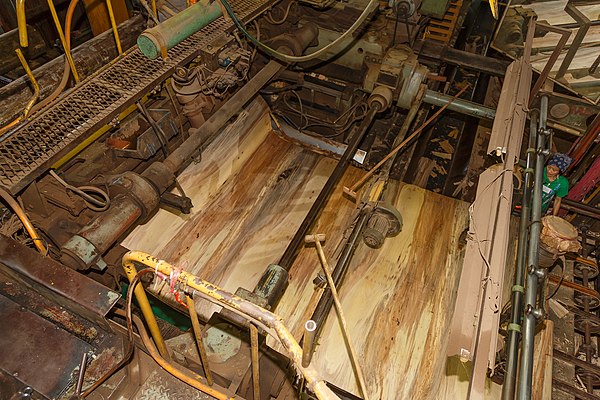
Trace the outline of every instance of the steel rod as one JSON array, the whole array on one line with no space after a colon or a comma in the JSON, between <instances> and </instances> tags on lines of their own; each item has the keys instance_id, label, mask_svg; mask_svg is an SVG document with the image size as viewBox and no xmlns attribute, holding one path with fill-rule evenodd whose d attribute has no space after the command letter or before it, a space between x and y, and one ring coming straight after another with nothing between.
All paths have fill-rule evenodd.
<instances>
[{"instance_id":1,"label":"steel rod","mask_svg":"<svg viewBox=\"0 0 600 400\"><path fill-rule=\"evenodd\" d=\"M349 336L347 323L340 300L338 295L337 290L332 278L330 268L322 248L319 235L313 235L309 238L310 242L314 241L323 270L333 297L334 303L341 327L343 335L347 344L351 360L359 383L360 389L365 400L369 400L364 377L362 370L358 362L358 357L354 346Z\"/></svg>"},{"instance_id":2,"label":"steel rod","mask_svg":"<svg viewBox=\"0 0 600 400\"><path fill-rule=\"evenodd\" d=\"M302 366L305 368L309 366L311 362L313 353L314 345L317 329L317 324L313 319L306 321L304 326L304 330L302 354Z\"/></svg>"},{"instance_id":3,"label":"steel rod","mask_svg":"<svg viewBox=\"0 0 600 400\"><path fill-rule=\"evenodd\" d=\"M518 242L517 259L514 276L511 301L511 317L508 329L507 359L507 363L502 391L502 400L513 400L514 398L518 364L518 357L521 329L521 321L523 306L525 275L527 260L527 252L529 233L529 228L531 209L531 200L533 177L533 169L536 149L537 135L537 113L531 113L530 118L529 145L527 150L526 165L523 188Z\"/></svg>"},{"instance_id":4,"label":"steel rod","mask_svg":"<svg viewBox=\"0 0 600 400\"><path fill-rule=\"evenodd\" d=\"M437 106L443 106L448 104L448 109L457 112L478 118L482 118L492 120L495 118L496 110L492 108L484 106L483 105L462 99L455 99L451 96L431 90L427 90L423 98L423 102L429 104Z\"/></svg>"},{"instance_id":5,"label":"steel rod","mask_svg":"<svg viewBox=\"0 0 600 400\"><path fill-rule=\"evenodd\" d=\"M381 107L379 103L375 102L368 112L360 125L356 131L344 153L313 204L286 249L279 262L279 266L289 271L298 253L300 246L303 242L306 235L313 224L324 207L331 193L339 181L346 170L358 147L368 130L377 113Z\"/></svg>"},{"instance_id":6,"label":"steel rod","mask_svg":"<svg viewBox=\"0 0 600 400\"><path fill-rule=\"evenodd\" d=\"M81 394L84 382L85 372L87 364L88 357L88 353L84 352L82 356L82 359L80 363L77 382L76 386L75 393L78 397Z\"/></svg>"},{"instance_id":7,"label":"steel rod","mask_svg":"<svg viewBox=\"0 0 600 400\"><path fill-rule=\"evenodd\" d=\"M249 325L251 341L251 357L252 369L253 391L253 400L260 400L260 391L259 368L259 362L258 349L259 345L258 338L258 329L254 324L250 323Z\"/></svg>"},{"instance_id":8,"label":"steel rod","mask_svg":"<svg viewBox=\"0 0 600 400\"><path fill-rule=\"evenodd\" d=\"M538 288L538 277L537 273L539 256L539 240L541 229L543 172L545 167L544 151L546 147L546 140L545 136L548 108L548 95L544 94L541 98L541 105L539 127L540 128L537 140L537 148L533 197L532 201L531 222L528 253L527 276L525 294L525 302L526 306L524 315L523 332L519 376L517 399L522 400L530 400L532 392L533 365L535 330L537 322L536 316Z\"/></svg>"},{"instance_id":9,"label":"steel rod","mask_svg":"<svg viewBox=\"0 0 600 400\"><path fill-rule=\"evenodd\" d=\"M199 320L196 310L195 306L195 302L192 295L187 295L186 299L192 324L192 327L196 342L200 358L207 382L208 386L212 386L214 382L210 368L208 358L202 337L202 331Z\"/></svg>"}]
</instances>

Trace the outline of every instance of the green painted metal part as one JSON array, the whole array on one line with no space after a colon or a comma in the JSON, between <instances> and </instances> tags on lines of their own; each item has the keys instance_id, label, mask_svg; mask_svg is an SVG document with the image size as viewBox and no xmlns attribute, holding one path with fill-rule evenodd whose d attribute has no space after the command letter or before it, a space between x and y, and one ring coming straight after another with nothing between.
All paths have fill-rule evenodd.
<instances>
[{"instance_id":1,"label":"green painted metal part","mask_svg":"<svg viewBox=\"0 0 600 400\"><path fill-rule=\"evenodd\" d=\"M431 16L435 18L443 18L448 8L450 0L423 0L420 9L420 14Z\"/></svg>"},{"instance_id":2,"label":"green painted metal part","mask_svg":"<svg viewBox=\"0 0 600 400\"><path fill-rule=\"evenodd\" d=\"M166 52L221 16L222 11L217 1L209 5L197 3L154 27L146 30L138 37L137 43L140 50L144 55L150 59L155 59L162 54L166 56Z\"/></svg>"}]
</instances>

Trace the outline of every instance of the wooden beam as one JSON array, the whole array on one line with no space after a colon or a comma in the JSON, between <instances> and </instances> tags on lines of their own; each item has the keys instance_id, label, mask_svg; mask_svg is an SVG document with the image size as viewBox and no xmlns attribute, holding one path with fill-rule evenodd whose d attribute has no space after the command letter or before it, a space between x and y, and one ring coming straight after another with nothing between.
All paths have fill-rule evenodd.
<instances>
[{"instance_id":1,"label":"wooden beam","mask_svg":"<svg viewBox=\"0 0 600 400\"><path fill-rule=\"evenodd\" d=\"M96 36L112 28L111 27L108 10L105 0L83 0L87 16L94 36ZM119 24L123 22L129 18L129 14L124 0L113 0L112 2L116 23Z\"/></svg>"}]
</instances>

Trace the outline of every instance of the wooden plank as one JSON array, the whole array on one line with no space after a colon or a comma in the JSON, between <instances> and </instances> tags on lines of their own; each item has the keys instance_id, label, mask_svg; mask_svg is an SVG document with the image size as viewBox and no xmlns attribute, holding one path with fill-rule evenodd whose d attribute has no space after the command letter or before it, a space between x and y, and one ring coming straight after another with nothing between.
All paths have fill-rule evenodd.
<instances>
[{"instance_id":1,"label":"wooden plank","mask_svg":"<svg viewBox=\"0 0 600 400\"><path fill-rule=\"evenodd\" d=\"M262 101L255 101L240 116L204 153L200 162L187 168L179 180L194 203L192 214L177 216L161 211L147 224L136 229L123 244L130 249L140 249L167 260L231 291L241 287L252 289L268 264L278 260L335 165L335 161L285 142L272 134L266 107ZM367 375L367 383L371 398L437 398L437 386L445 372L447 335L460 273L462 249L458 239L468 224L467 204L407 184L398 189L393 185L389 197L403 215L404 229L397 237L388 239L381 249L375 251L360 243L340 292L353 339ZM301 336L303 324L312 314L320 295L311 281L321 269L315 248L304 247L290 271L290 284L274 311L283 317L298 340ZM343 197L341 188L356 181L363 172L352 168L345 174L311 233L327 234L324 250L332 266L338 256L345 232L355 216L355 204ZM336 319L332 312L325 326L313 362L326 379L348 391L358 392ZM196 308L206 319L217 309L199 301ZM173 297L163 285L149 288L171 302ZM279 350L278 344L269 339L268 344Z\"/></svg>"},{"instance_id":2,"label":"wooden plank","mask_svg":"<svg viewBox=\"0 0 600 400\"><path fill-rule=\"evenodd\" d=\"M551 400L552 394L553 352L553 331L554 325L551 320L546 320L544 327L536 337L535 342L534 367L533 371L532 400Z\"/></svg>"},{"instance_id":3,"label":"wooden plank","mask_svg":"<svg viewBox=\"0 0 600 400\"><path fill-rule=\"evenodd\" d=\"M370 397L386 399L438 399L438 385L445 374L446 362L445 349L461 267L462 247L458 239L467 226L468 209L466 204L410 185L404 185L393 202L403 216L404 228L396 238L388 238L381 249L374 250L360 244L339 294L351 329L350 334L359 354L363 369L367 372L367 384ZM335 314L331 311L313 361L318 370L332 383L356 394L358 391Z\"/></svg>"},{"instance_id":4,"label":"wooden plank","mask_svg":"<svg viewBox=\"0 0 600 400\"><path fill-rule=\"evenodd\" d=\"M111 25L107 6L105 0L83 0L87 16L94 36L96 36L112 28ZM123 22L129 18L129 14L124 0L112 0L111 2L116 23L119 24Z\"/></svg>"},{"instance_id":5,"label":"wooden plank","mask_svg":"<svg viewBox=\"0 0 600 400\"><path fill-rule=\"evenodd\" d=\"M557 0L555 1L550 1L534 2L531 4L523 5L524 8L531 9L536 12L539 21L543 21L552 25L569 24L575 23L575 20L564 11L566 5L569 0ZM579 5L577 7L584 15L592 21L600 19L600 4L595 4L593 5L587 5L583 6Z\"/></svg>"}]
</instances>

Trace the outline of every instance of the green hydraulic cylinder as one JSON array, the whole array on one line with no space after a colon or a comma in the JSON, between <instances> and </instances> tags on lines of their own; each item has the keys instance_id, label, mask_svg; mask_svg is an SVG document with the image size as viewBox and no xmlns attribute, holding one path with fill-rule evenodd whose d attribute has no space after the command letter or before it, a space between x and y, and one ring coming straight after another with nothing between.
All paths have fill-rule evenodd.
<instances>
[{"instance_id":1,"label":"green hydraulic cylinder","mask_svg":"<svg viewBox=\"0 0 600 400\"><path fill-rule=\"evenodd\" d=\"M138 37L137 42L139 48L144 55L150 59L154 59L160 56L167 59L167 51L183 41L218 18L222 15L222 10L217 0L211 4L207 4L199 2L189 7L163 22L152 28L147 29Z\"/></svg>"}]
</instances>

